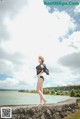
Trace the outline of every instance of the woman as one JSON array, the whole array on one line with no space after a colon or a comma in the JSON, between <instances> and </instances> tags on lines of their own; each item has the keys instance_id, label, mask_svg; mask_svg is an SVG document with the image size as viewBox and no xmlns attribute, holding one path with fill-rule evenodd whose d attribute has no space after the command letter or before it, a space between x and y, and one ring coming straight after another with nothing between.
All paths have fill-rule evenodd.
<instances>
[{"instance_id":1,"label":"woman","mask_svg":"<svg viewBox=\"0 0 80 119\"><path fill-rule=\"evenodd\" d=\"M40 55L38 59L39 65L36 67L38 79L37 86L37 91L40 97L40 105L42 105L42 102L46 105L47 100L44 98L43 91L43 84L44 80L43 73L47 73L45 74L49 75L49 70L47 69L45 64L44 63L44 58L41 56Z\"/></svg>"}]
</instances>

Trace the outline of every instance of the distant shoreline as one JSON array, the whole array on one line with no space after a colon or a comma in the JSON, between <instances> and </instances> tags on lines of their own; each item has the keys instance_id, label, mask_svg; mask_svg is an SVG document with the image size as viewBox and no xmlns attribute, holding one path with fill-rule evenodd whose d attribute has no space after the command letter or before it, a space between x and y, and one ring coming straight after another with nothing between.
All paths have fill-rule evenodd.
<instances>
[{"instance_id":1,"label":"distant shoreline","mask_svg":"<svg viewBox=\"0 0 80 119\"><path fill-rule=\"evenodd\" d=\"M52 87L47 87L43 88L43 93L46 95L54 95L67 96L76 97L80 97L80 85L70 85L66 86L62 86ZM37 91L36 90L22 89L0 89L0 91L14 91L28 93L37 93Z\"/></svg>"}]
</instances>

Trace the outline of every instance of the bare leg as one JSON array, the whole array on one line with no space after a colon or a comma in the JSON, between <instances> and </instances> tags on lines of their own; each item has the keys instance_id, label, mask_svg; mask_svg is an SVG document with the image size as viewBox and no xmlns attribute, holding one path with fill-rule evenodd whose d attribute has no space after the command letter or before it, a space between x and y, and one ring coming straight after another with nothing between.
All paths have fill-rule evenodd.
<instances>
[{"instance_id":1,"label":"bare leg","mask_svg":"<svg viewBox=\"0 0 80 119\"><path fill-rule=\"evenodd\" d=\"M46 105L47 101L46 99L44 102L44 105ZM43 87L41 87L41 91L43 94ZM41 98L41 103L43 101Z\"/></svg>"},{"instance_id":2,"label":"bare leg","mask_svg":"<svg viewBox=\"0 0 80 119\"><path fill-rule=\"evenodd\" d=\"M42 93L43 95L43 78L42 80L42 84L40 88L40 90ZM41 101L41 105L43 100L44 101L44 105L46 105L47 101L46 99L44 100L41 98L40 97Z\"/></svg>"},{"instance_id":3,"label":"bare leg","mask_svg":"<svg viewBox=\"0 0 80 119\"><path fill-rule=\"evenodd\" d=\"M45 106L47 101L46 98L45 100L43 93L39 90L38 92L44 102Z\"/></svg>"},{"instance_id":4,"label":"bare leg","mask_svg":"<svg viewBox=\"0 0 80 119\"><path fill-rule=\"evenodd\" d=\"M40 95L40 103L41 105L43 100L41 96ZM40 90L43 94L43 88L41 86Z\"/></svg>"},{"instance_id":5,"label":"bare leg","mask_svg":"<svg viewBox=\"0 0 80 119\"><path fill-rule=\"evenodd\" d=\"M40 80L38 78L37 87L36 91L37 89L37 93L40 89ZM40 94L38 93L40 97L40 106L42 102L42 98Z\"/></svg>"},{"instance_id":6,"label":"bare leg","mask_svg":"<svg viewBox=\"0 0 80 119\"><path fill-rule=\"evenodd\" d=\"M43 94L43 90L42 92L41 90L43 83L43 79L39 78L38 80L37 87L37 92L39 93L40 97L40 103L41 105L43 99L45 105L46 101Z\"/></svg>"}]
</instances>

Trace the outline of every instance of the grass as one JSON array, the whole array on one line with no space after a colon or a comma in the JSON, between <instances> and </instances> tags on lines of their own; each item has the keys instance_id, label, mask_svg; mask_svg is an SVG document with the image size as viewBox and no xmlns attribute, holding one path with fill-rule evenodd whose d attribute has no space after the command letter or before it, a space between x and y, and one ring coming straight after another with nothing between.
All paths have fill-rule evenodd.
<instances>
[{"instance_id":1,"label":"grass","mask_svg":"<svg viewBox=\"0 0 80 119\"><path fill-rule=\"evenodd\" d=\"M74 114L70 114L70 115L64 118L65 119L80 119L80 100L78 103L79 108Z\"/></svg>"}]
</instances>

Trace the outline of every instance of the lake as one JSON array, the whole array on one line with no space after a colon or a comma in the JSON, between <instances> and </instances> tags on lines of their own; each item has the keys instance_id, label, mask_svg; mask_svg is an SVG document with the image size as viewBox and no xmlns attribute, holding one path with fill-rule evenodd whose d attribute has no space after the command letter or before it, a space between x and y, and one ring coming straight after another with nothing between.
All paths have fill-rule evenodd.
<instances>
[{"instance_id":1,"label":"lake","mask_svg":"<svg viewBox=\"0 0 80 119\"><path fill-rule=\"evenodd\" d=\"M18 105L33 104L39 104L39 95L37 94L29 93L14 91L0 91L0 105ZM60 96L48 95L44 95L47 100L48 103L54 103L67 100L67 99L71 99L70 98L69 96Z\"/></svg>"}]
</instances>

